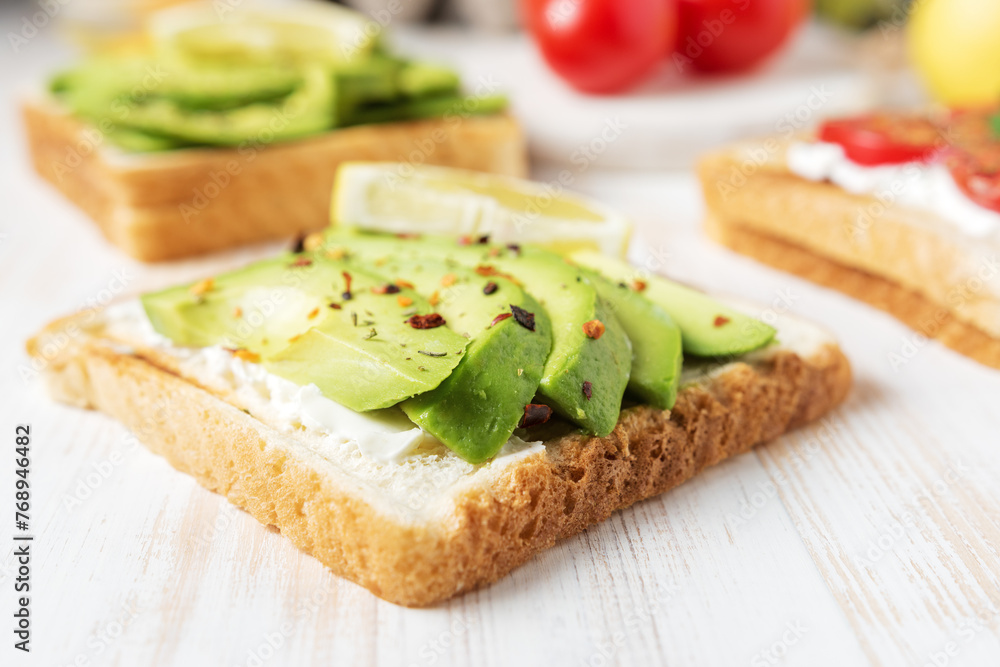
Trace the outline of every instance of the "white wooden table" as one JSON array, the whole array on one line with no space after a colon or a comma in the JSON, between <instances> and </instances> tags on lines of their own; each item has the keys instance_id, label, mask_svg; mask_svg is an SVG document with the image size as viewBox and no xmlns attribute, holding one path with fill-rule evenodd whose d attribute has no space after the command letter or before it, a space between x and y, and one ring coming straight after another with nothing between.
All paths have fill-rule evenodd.
<instances>
[{"instance_id":1,"label":"white wooden table","mask_svg":"<svg viewBox=\"0 0 1000 667\"><path fill-rule=\"evenodd\" d=\"M846 405L820 422L712 469L667 495L646 501L540 555L492 587L431 609L409 610L380 601L360 587L334 577L315 561L138 445L136 438L104 416L50 403L36 382L22 380L23 341L49 319L120 291L135 292L213 271L269 252L264 247L173 265L141 266L108 247L88 220L29 172L9 92L65 57L43 34L16 58L4 54L4 103L0 111L0 444L0 613L4 617L1 665L185 665L615 665L990 666L1000 664L1000 376L935 344L917 345L909 362L894 370L886 358L914 339L910 331L880 312L729 253L704 239L697 228L700 202L690 175L600 173L597 166L576 175L576 187L632 213L648 240L671 247L670 273L701 286L768 303L823 323L836 333L854 364L857 382ZM33 651L28 657L11 649L12 575L14 425L32 424Z\"/></svg>"}]
</instances>

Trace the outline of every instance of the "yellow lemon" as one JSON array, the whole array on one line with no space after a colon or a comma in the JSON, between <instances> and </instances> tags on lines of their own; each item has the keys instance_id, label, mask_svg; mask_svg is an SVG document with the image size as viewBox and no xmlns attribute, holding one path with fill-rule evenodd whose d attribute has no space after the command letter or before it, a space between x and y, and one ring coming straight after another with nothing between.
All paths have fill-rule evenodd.
<instances>
[{"instance_id":1,"label":"yellow lemon","mask_svg":"<svg viewBox=\"0 0 1000 667\"><path fill-rule=\"evenodd\" d=\"M908 27L908 39L911 58L933 96L941 102L954 107L980 106L1000 102L1000 3L996 0L916 0Z\"/></svg>"},{"instance_id":2,"label":"yellow lemon","mask_svg":"<svg viewBox=\"0 0 1000 667\"><path fill-rule=\"evenodd\" d=\"M563 254L588 248L619 257L627 250L631 226L623 215L604 205L567 190L557 183L544 184L510 177L445 167L415 166L403 163L351 162L339 166L332 201L332 221L334 225L394 233L418 233L475 236L488 235L494 241L502 243L534 243Z\"/></svg>"}]
</instances>

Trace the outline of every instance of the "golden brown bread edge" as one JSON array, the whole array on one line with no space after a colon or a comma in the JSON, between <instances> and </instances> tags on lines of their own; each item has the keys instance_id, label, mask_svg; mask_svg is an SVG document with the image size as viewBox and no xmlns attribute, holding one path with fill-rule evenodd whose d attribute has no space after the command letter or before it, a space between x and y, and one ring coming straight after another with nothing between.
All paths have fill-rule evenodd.
<instances>
[{"instance_id":1,"label":"golden brown bread edge","mask_svg":"<svg viewBox=\"0 0 1000 667\"><path fill-rule=\"evenodd\" d=\"M783 350L762 361L728 363L696 384L683 388L672 412L641 406L624 410L613 433L603 438L571 434L547 441L545 455L528 457L501 469L490 485L467 488L456 495L453 510L443 522L412 525L397 522L298 459L285 436L219 398L146 359L121 352L86 336L77 317L55 322L27 344L31 356L46 359L50 391L57 400L105 412L139 435L147 447L267 525L274 527L337 574L359 584L385 600L405 606L426 606L492 583L543 550L626 507L677 486L702 470L825 414L844 399L851 383L850 364L836 344L822 344L807 359ZM60 339L59 332L69 329L69 337Z\"/></svg>"},{"instance_id":2,"label":"golden brown bread edge","mask_svg":"<svg viewBox=\"0 0 1000 667\"><path fill-rule=\"evenodd\" d=\"M521 177L527 173L526 143L520 125L508 115L452 117L432 120L360 126L331 131L314 137L259 147L191 149L129 156L105 149L99 129L81 122L48 101L26 101L21 108L34 169L97 222L106 239L143 262L175 259L249 243L286 238L320 229L328 224L330 195L338 165L351 160L395 161L456 167Z\"/></svg>"},{"instance_id":3,"label":"golden brown bread edge","mask_svg":"<svg viewBox=\"0 0 1000 667\"><path fill-rule=\"evenodd\" d=\"M740 168L740 146L705 157L697 166L707 207L704 226L708 235L721 244L771 266L841 292L891 314L921 334L987 366L1000 369L1000 339L977 323L993 321L1000 303L984 294L963 300L961 312L947 305L962 286L976 280L977 268L958 243L940 235L942 231L913 217L913 211L888 209L877 221L884 230L863 229L865 243L857 242L856 215L875 199L846 193L833 184L809 182L790 173L776 156L746 175L733 192L724 193L717 185L732 181L733 168Z\"/></svg>"}]
</instances>

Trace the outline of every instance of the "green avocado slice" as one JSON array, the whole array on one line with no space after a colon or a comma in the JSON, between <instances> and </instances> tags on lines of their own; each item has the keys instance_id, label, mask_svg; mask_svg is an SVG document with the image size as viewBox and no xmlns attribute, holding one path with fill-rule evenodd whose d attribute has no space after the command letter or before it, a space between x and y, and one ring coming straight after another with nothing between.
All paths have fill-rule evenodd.
<instances>
[{"instance_id":1,"label":"green avocado slice","mask_svg":"<svg viewBox=\"0 0 1000 667\"><path fill-rule=\"evenodd\" d=\"M193 284L144 295L141 301L154 329L179 345L202 347L216 345L247 351L271 372L303 386L314 382L325 396L359 412L392 406L410 397L434 389L449 376L462 359L468 341L445 325L416 328L410 318L434 312L429 303L414 291L405 288L392 295L382 290L387 280L348 261L287 255ZM424 324L436 324L433 317Z\"/></svg>"},{"instance_id":2,"label":"green avocado slice","mask_svg":"<svg viewBox=\"0 0 1000 667\"><path fill-rule=\"evenodd\" d=\"M492 271L512 277L535 299L548 314L552 322L553 340L538 392L554 410L591 433L603 436L612 431L619 417L622 399L630 376L632 354L629 340L617 318L581 271L558 255L534 248L514 249L487 244L457 245L454 239L424 237L417 240L374 234L353 233L331 228L326 237L327 247L339 247L367 261L390 257L412 258L432 257L487 272ZM591 337L584 331L584 324L596 320L603 324L604 330L600 337Z\"/></svg>"},{"instance_id":3,"label":"green avocado slice","mask_svg":"<svg viewBox=\"0 0 1000 667\"><path fill-rule=\"evenodd\" d=\"M432 259L391 261L379 265L379 272L403 282L412 283L419 294L433 299L439 313L447 319L450 328L469 339L466 354L450 376L436 388L401 403L400 407L413 421L469 462L479 463L492 458L509 439L539 386L551 347L551 325L548 316L538 303L513 282L500 276L482 277L472 270ZM516 306L533 317L530 328L511 314Z\"/></svg>"},{"instance_id":4,"label":"green avocado slice","mask_svg":"<svg viewBox=\"0 0 1000 667\"><path fill-rule=\"evenodd\" d=\"M310 135L333 127L335 123L334 87L331 75L324 68L312 67L303 71L302 82L293 92L276 102L254 102L237 108L220 110L206 109L192 110L167 97L155 97L134 108L118 122L124 126L189 142L211 145L235 146L250 142L263 144Z\"/></svg>"},{"instance_id":5,"label":"green avocado slice","mask_svg":"<svg viewBox=\"0 0 1000 667\"><path fill-rule=\"evenodd\" d=\"M764 346L772 341L776 332L773 327L722 304L701 292L658 276L643 273L641 279L644 284L641 295L664 309L680 328L684 352L700 356L718 356L741 355ZM614 258L591 251L578 251L569 256L573 262L597 271L613 283L623 283L631 288L641 273L634 267Z\"/></svg>"},{"instance_id":6,"label":"green avocado slice","mask_svg":"<svg viewBox=\"0 0 1000 667\"><path fill-rule=\"evenodd\" d=\"M632 344L632 366L628 386L629 393L649 404L660 409L671 409L675 403L681 376L683 360L682 342L680 329L664 309L626 286L614 284L594 271L584 269L583 274L589 279L620 322Z\"/></svg>"}]
</instances>

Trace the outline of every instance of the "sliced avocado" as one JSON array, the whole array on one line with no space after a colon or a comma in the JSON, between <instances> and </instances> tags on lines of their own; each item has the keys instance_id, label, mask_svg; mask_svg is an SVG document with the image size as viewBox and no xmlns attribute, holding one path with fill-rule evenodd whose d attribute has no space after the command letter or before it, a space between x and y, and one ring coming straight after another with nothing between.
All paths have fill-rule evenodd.
<instances>
[{"instance_id":1,"label":"sliced avocado","mask_svg":"<svg viewBox=\"0 0 1000 667\"><path fill-rule=\"evenodd\" d=\"M435 318L419 318L432 312L430 304L411 289L403 289L394 295L380 291L386 279L346 261L286 255L200 282L142 296L143 305L155 330L180 345L199 347L217 345L246 351L273 373L301 385L316 384L324 395L358 412L387 407L415 395L435 388L456 368L468 342ZM418 349L432 354L417 354Z\"/></svg>"},{"instance_id":2,"label":"sliced avocado","mask_svg":"<svg viewBox=\"0 0 1000 667\"><path fill-rule=\"evenodd\" d=\"M658 276L641 276L641 295L664 309L680 328L684 352L700 356L723 356L744 354L770 343L776 333L773 327L722 304L701 292ZM578 264L596 270L612 282L625 284L630 289L635 288L639 270L624 262L592 251L581 251L572 254L569 259Z\"/></svg>"},{"instance_id":3,"label":"sliced avocado","mask_svg":"<svg viewBox=\"0 0 1000 667\"><path fill-rule=\"evenodd\" d=\"M397 74L402 65L401 60L379 55L335 70L336 99L338 110L337 117L340 124L348 123L358 108L365 105L389 103L398 100L399 90L397 83Z\"/></svg>"},{"instance_id":4,"label":"sliced avocado","mask_svg":"<svg viewBox=\"0 0 1000 667\"><path fill-rule=\"evenodd\" d=\"M589 279L621 324L632 344L632 364L628 387L628 391L643 401L660 409L672 408L676 399L683 364L682 342L680 329L664 309L626 286L614 284L593 270L583 270L583 275Z\"/></svg>"},{"instance_id":5,"label":"sliced avocado","mask_svg":"<svg viewBox=\"0 0 1000 667\"><path fill-rule=\"evenodd\" d=\"M494 114L503 111L508 106L506 97L498 95L484 97L466 96L456 94L416 98L383 105L364 106L355 110L351 116L343 120L345 125L367 124L441 117Z\"/></svg>"},{"instance_id":6,"label":"sliced avocado","mask_svg":"<svg viewBox=\"0 0 1000 667\"><path fill-rule=\"evenodd\" d=\"M407 62L398 73L398 88L402 95L409 97L427 97L445 94L456 94L460 86L460 79L457 73L449 68L429 63L417 62Z\"/></svg>"},{"instance_id":7,"label":"sliced avocado","mask_svg":"<svg viewBox=\"0 0 1000 667\"><path fill-rule=\"evenodd\" d=\"M445 317L450 328L470 340L465 356L451 375L436 388L401 403L400 407L416 423L468 461L478 463L493 457L510 437L539 386L551 345L551 326L548 316L538 303L513 282L499 276L483 277L466 268L431 259L393 261L379 265L379 272L401 283L411 283L418 293L433 300L438 313ZM523 325L512 314L512 306L533 314L532 328Z\"/></svg>"},{"instance_id":8,"label":"sliced avocado","mask_svg":"<svg viewBox=\"0 0 1000 667\"><path fill-rule=\"evenodd\" d=\"M132 109L120 122L124 126L185 141L210 145L238 145L248 142L269 143L276 140L285 140L304 136L328 129L334 125L334 87L330 74L322 68L314 67L304 71L301 85L293 92L276 103L256 102L230 110L189 110L166 98L157 97Z\"/></svg>"},{"instance_id":9,"label":"sliced avocado","mask_svg":"<svg viewBox=\"0 0 1000 667\"><path fill-rule=\"evenodd\" d=\"M553 343L538 391L555 410L591 433L603 436L611 432L618 420L622 399L631 371L631 351L629 341L618 320L578 268L569 264L558 255L534 248L513 249L485 244L457 245L453 239L436 239L427 237L417 240L370 234L355 234L331 228L326 237L327 246L343 248L365 260L376 260L387 256L407 258L434 257L471 267L484 274L492 272L511 277L548 312L553 328ZM583 324L597 320L603 325L605 331L598 337L589 337Z\"/></svg>"},{"instance_id":10,"label":"sliced avocado","mask_svg":"<svg viewBox=\"0 0 1000 667\"><path fill-rule=\"evenodd\" d=\"M275 102L292 93L303 83L302 73L294 68L274 66L231 66L227 67L199 65L180 62L163 65L163 78L156 90L157 94L173 101L183 108L206 110L226 110L258 102Z\"/></svg>"}]
</instances>

